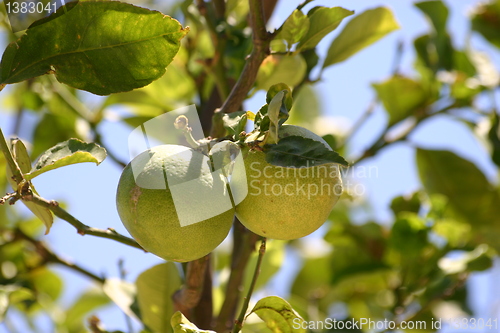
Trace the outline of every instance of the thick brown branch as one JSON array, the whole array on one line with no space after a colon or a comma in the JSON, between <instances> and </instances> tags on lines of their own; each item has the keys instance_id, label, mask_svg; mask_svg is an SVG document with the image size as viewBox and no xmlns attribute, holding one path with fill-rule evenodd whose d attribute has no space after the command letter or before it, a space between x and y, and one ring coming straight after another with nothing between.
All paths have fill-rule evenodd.
<instances>
[{"instance_id":1,"label":"thick brown branch","mask_svg":"<svg viewBox=\"0 0 500 333\"><path fill-rule=\"evenodd\" d=\"M255 81L260 65L269 52L269 46L271 39L271 35L266 31L264 12L262 0L249 0L250 10L250 23L252 30L252 36L254 47L249 57L239 78L228 97L218 112L227 113L231 113L238 110L252 87Z\"/></svg>"},{"instance_id":2,"label":"thick brown branch","mask_svg":"<svg viewBox=\"0 0 500 333\"><path fill-rule=\"evenodd\" d=\"M181 311L188 319L192 318L190 311L192 309L197 305L200 300L203 290L203 283L205 278L205 274L208 264L210 255L205 256L205 257L192 261L187 264L186 279L183 287L173 295L174 304L176 311Z\"/></svg>"},{"instance_id":3,"label":"thick brown branch","mask_svg":"<svg viewBox=\"0 0 500 333\"><path fill-rule=\"evenodd\" d=\"M224 0L212 0L215 10L215 12L217 19L221 19L224 18L226 9L226 4Z\"/></svg>"},{"instance_id":4,"label":"thick brown branch","mask_svg":"<svg viewBox=\"0 0 500 333\"><path fill-rule=\"evenodd\" d=\"M197 326L204 329L212 329L213 322L213 311L212 278L213 270L212 272L211 261L209 257L205 271L202 294L198 303L192 310L193 316L194 321Z\"/></svg>"},{"instance_id":5,"label":"thick brown branch","mask_svg":"<svg viewBox=\"0 0 500 333\"><path fill-rule=\"evenodd\" d=\"M247 264L251 255L255 249L256 242L259 238L259 236L249 231L236 219L233 231L233 253L231 261L231 272L226 286L225 299L218 317L215 328L216 332L231 332L236 314L236 310L240 299L240 294L242 291L245 273Z\"/></svg>"},{"instance_id":6,"label":"thick brown branch","mask_svg":"<svg viewBox=\"0 0 500 333\"><path fill-rule=\"evenodd\" d=\"M272 15L277 4L278 0L265 0L263 3L264 20L266 24L267 23Z\"/></svg>"}]
</instances>

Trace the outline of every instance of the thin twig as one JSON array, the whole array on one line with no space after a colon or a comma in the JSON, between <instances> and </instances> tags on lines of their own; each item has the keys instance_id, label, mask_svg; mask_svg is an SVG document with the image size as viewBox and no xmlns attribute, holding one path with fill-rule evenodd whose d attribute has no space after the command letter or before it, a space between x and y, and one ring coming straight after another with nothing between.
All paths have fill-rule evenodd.
<instances>
[{"instance_id":1,"label":"thin twig","mask_svg":"<svg viewBox=\"0 0 500 333\"><path fill-rule=\"evenodd\" d=\"M118 262L118 266L120 278L123 280L127 279L126 278L127 273L125 268L124 267L124 262L123 258L120 258ZM131 317L124 313L125 320L127 327L128 333L132 333L134 332L132 324Z\"/></svg>"},{"instance_id":2,"label":"thin twig","mask_svg":"<svg viewBox=\"0 0 500 333\"><path fill-rule=\"evenodd\" d=\"M346 135L344 140L338 145L337 145L336 149L339 150L344 147L347 143L354 135L364 124L366 121L373 113L378 101L375 97L370 103L369 105L360 117L354 124L348 134Z\"/></svg>"},{"instance_id":3,"label":"thin twig","mask_svg":"<svg viewBox=\"0 0 500 333\"><path fill-rule=\"evenodd\" d=\"M17 228L15 232L16 237L27 241L34 245L35 249L40 255L43 259L45 263L51 263L58 264L80 273L88 277L93 280L102 284L105 282L105 279L85 269L78 265L63 259L47 248L43 242L34 239L24 233L21 229Z\"/></svg>"},{"instance_id":4,"label":"thin twig","mask_svg":"<svg viewBox=\"0 0 500 333\"><path fill-rule=\"evenodd\" d=\"M74 95L70 91L67 86L64 85L57 81L54 76L49 76L53 90L69 105L76 115L80 117L89 123L93 123L93 112L87 108L85 104L84 104Z\"/></svg>"},{"instance_id":5,"label":"thin twig","mask_svg":"<svg viewBox=\"0 0 500 333\"><path fill-rule=\"evenodd\" d=\"M399 328L402 322L411 322L416 320L419 316L423 314L431 308L436 302L441 301L445 298L453 295L459 288L463 287L469 276L469 273L462 273L454 283L453 285L446 289L442 292L435 295L429 299L426 303L421 306L419 310L404 319L396 321L396 327ZM383 332L392 332L392 330L388 331L389 330Z\"/></svg>"},{"instance_id":6,"label":"thin twig","mask_svg":"<svg viewBox=\"0 0 500 333\"><path fill-rule=\"evenodd\" d=\"M127 164L120 159L107 147L103 144L101 135L97 129L97 127L92 124L90 124L94 136L94 140L93 141L102 147L106 149L107 156L117 164L122 167L124 168Z\"/></svg>"},{"instance_id":7,"label":"thin twig","mask_svg":"<svg viewBox=\"0 0 500 333\"><path fill-rule=\"evenodd\" d=\"M372 115L374 110L377 105L379 100L375 97L370 103L366 110L356 122L353 126L351 130L347 136L346 134L346 139L336 148L339 149L343 148L345 145L353 136L364 124L368 118ZM400 71L401 62L403 54L404 48L404 43L399 40L392 68L392 75L397 75Z\"/></svg>"},{"instance_id":8,"label":"thin twig","mask_svg":"<svg viewBox=\"0 0 500 333\"><path fill-rule=\"evenodd\" d=\"M106 230L99 229L87 226L67 212L67 211L60 207L56 201L49 201L33 193L27 198L22 198L25 200L29 200L36 204L49 209L58 217L68 222L77 229L78 234L83 235L92 235L98 237L110 239L145 251L135 240L126 236L120 234L113 229L110 228Z\"/></svg>"},{"instance_id":9,"label":"thin twig","mask_svg":"<svg viewBox=\"0 0 500 333\"><path fill-rule=\"evenodd\" d=\"M22 105L18 105L16 109L16 115L14 123L12 132L14 136L19 136L19 134L21 126L24 109Z\"/></svg>"},{"instance_id":10,"label":"thin twig","mask_svg":"<svg viewBox=\"0 0 500 333\"><path fill-rule=\"evenodd\" d=\"M416 121L408 128L396 138L389 140L386 139L386 135L393 127L393 125L387 126L386 127L381 134L367 150L357 159L352 163L353 165L358 163L365 159L376 155L379 151L396 142L404 141L422 122L431 117L438 114L442 114L458 106L454 101L453 103L435 112L431 113L425 112L421 115L416 117Z\"/></svg>"},{"instance_id":11,"label":"thin twig","mask_svg":"<svg viewBox=\"0 0 500 333\"><path fill-rule=\"evenodd\" d=\"M297 5L297 10L300 10L308 4L313 1L315 0L305 0L305 1L298 6Z\"/></svg>"},{"instance_id":12,"label":"thin twig","mask_svg":"<svg viewBox=\"0 0 500 333\"><path fill-rule=\"evenodd\" d=\"M245 317L246 312L257 281L258 277L260 273L260 269L262 262L266 249L266 238L263 238L261 244L259 251L259 255L257 261L255 269L249 289L246 297L245 297L243 305L237 320L236 319L235 325L233 329L233 333L239 333L242 327Z\"/></svg>"},{"instance_id":13,"label":"thin twig","mask_svg":"<svg viewBox=\"0 0 500 333\"><path fill-rule=\"evenodd\" d=\"M399 74L400 72L401 63L404 51L404 42L401 40L399 40L397 46L393 64L392 71L392 75L395 76Z\"/></svg>"},{"instance_id":14,"label":"thin twig","mask_svg":"<svg viewBox=\"0 0 500 333\"><path fill-rule=\"evenodd\" d=\"M85 269L78 265L65 260L53 254L53 256L51 257L49 262L59 264L66 267L71 269L84 275L99 283L104 284L105 280L105 279L94 274Z\"/></svg>"},{"instance_id":15,"label":"thin twig","mask_svg":"<svg viewBox=\"0 0 500 333\"><path fill-rule=\"evenodd\" d=\"M51 77L52 86L54 90L71 108L75 113L79 117L87 122L91 129L94 137L94 142L98 144L103 147L102 137L97 129L97 122L95 118L94 113L89 109L74 95L69 91L67 87L58 82L55 78ZM126 167L126 163L122 161L113 153L107 147L107 156L112 160L122 167Z\"/></svg>"}]
</instances>

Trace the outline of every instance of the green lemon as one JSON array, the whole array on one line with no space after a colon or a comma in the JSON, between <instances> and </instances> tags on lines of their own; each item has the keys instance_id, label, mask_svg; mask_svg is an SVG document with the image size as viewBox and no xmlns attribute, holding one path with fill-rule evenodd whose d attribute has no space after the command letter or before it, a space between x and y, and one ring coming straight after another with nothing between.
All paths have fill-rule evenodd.
<instances>
[{"instance_id":1,"label":"green lemon","mask_svg":"<svg viewBox=\"0 0 500 333\"><path fill-rule=\"evenodd\" d=\"M191 261L202 257L214 250L226 237L232 225L234 210L227 192L226 181L217 171L212 174L208 157L190 148L177 145L162 145L143 152L132 160L124 169L120 179L117 191L117 209L122 222L134 239L146 250L164 259L180 262Z\"/></svg>"},{"instance_id":2,"label":"green lemon","mask_svg":"<svg viewBox=\"0 0 500 333\"><path fill-rule=\"evenodd\" d=\"M318 229L327 219L332 209L337 202L342 191L342 183L338 164L334 163L302 168L291 168L275 166L266 162L264 153L257 150L247 150L243 152L245 168L246 184L248 188L248 193L244 200L236 206L236 215L243 225L255 233L264 237L286 240L296 239L307 235ZM279 133L280 138L296 135L315 140L322 143L331 150L328 144L320 137L310 131L298 126L283 125ZM237 174L232 181L235 185L241 186L242 176Z\"/></svg>"}]
</instances>

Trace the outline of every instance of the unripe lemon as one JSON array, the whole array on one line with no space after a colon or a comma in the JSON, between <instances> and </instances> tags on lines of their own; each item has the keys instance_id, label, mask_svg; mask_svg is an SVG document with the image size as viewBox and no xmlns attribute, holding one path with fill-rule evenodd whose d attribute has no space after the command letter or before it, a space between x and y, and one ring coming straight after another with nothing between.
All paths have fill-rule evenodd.
<instances>
[{"instance_id":1,"label":"unripe lemon","mask_svg":"<svg viewBox=\"0 0 500 333\"><path fill-rule=\"evenodd\" d=\"M208 157L190 148L177 145L161 145L148 150L135 157L124 169L119 182L117 193L117 209L123 224L135 240L146 250L164 259L180 262L191 261L202 257L214 250L226 237L232 225L234 211L226 189L226 181L217 173L212 173Z\"/></svg>"},{"instance_id":2,"label":"unripe lemon","mask_svg":"<svg viewBox=\"0 0 500 333\"><path fill-rule=\"evenodd\" d=\"M337 202L342 191L342 183L338 164L331 163L312 167L296 168L281 167L272 165L266 162L264 153L257 150L248 150L243 153L248 193L244 200L236 206L236 215L243 225L255 233L264 237L286 240L296 239L307 235L318 229L327 219L332 209ZM322 143L331 150L330 146L322 138L308 130L298 126L285 125L280 128L279 137L282 138L288 136L300 136L318 141ZM242 179L241 175L234 175L234 185Z\"/></svg>"}]
</instances>

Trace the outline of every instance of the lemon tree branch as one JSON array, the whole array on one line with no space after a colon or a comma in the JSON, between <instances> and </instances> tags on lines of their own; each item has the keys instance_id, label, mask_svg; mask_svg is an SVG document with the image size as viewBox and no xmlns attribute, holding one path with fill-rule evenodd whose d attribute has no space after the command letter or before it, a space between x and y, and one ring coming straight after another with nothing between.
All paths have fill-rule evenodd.
<instances>
[{"instance_id":1,"label":"lemon tree branch","mask_svg":"<svg viewBox=\"0 0 500 333\"><path fill-rule=\"evenodd\" d=\"M255 244L260 237L248 230L235 218L236 221L234 225L233 234L233 251L231 261L231 272L226 287L224 301L217 319L215 330L221 332L231 330L236 313L236 309L240 298L240 293L243 286L243 280L248 261L251 255L255 250Z\"/></svg>"},{"instance_id":2,"label":"lemon tree branch","mask_svg":"<svg viewBox=\"0 0 500 333\"><path fill-rule=\"evenodd\" d=\"M351 164L356 164L367 158L371 157L375 155L381 150L394 143L404 141L422 122L435 115L445 113L457 107L457 104L454 102L443 108L435 112L430 113L426 110L421 115L416 117L415 122L411 125L402 133L396 137L391 139L387 139L387 135L394 126L387 126L380 135L369 148L367 148L361 156Z\"/></svg>"},{"instance_id":3,"label":"lemon tree branch","mask_svg":"<svg viewBox=\"0 0 500 333\"><path fill-rule=\"evenodd\" d=\"M249 0L249 13L250 25L252 29L252 38L254 47L250 55L238 80L232 89L228 97L218 112L225 113L231 113L237 111L243 102L255 81L260 65L269 52L269 46L272 38L271 34L267 32L265 25L264 7L262 0Z\"/></svg>"},{"instance_id":4,"label":"lemon tree branch","mask_svg":"<svg viewBox=\"0 0 500 333\"><path fill-rule=\"evenodd\" d=\"M62 208L59 205L56 201L49 201L33 193L33 194L28 197L22 199L30 201L36 204L49 209L55 215L63 220L65 220L77 229L78 234L83 235L92 235L98 237L110 239L132 247L144 250L135 240L126 236L120 234L113 229L110 228L105 230L94 228L86 225L77 219Z\"/></svg>"},{"instance_id":5,"label":"lemon tree branch","mask_svg":"<svg viewBox=\"0 0 500 333\"><path fill-rule=\"evenodd\" d=\"M105 282L105 279L87 270L76 264L66 260L60 257L56 254L47 248L43 242L36 240L29 236L19 229L15 229L15 238L24 240L34 245L35 249L38 253L43 259L45 263L52 263L61 265L70 269L86 276L93 280L102 284Z\"/></svg>"},{"instance_id":6,"label":"lemon tree branch","mask_svg":"<svg viewBox=\"0 0 500 333\"><path fill-rule=\"evenodd\" d=\"M205 272L208 265L210 254L209 255L187 263L186 276L186 280L183 287L174 294L173 298L176 311L181 311L186 317L190 318L190 310L196 306L200 300L203 289L203 284L205 277Z\"/></svg>"}]
</instances>

